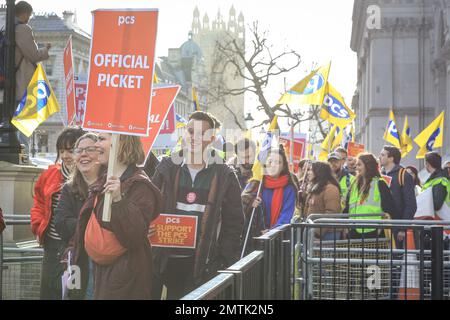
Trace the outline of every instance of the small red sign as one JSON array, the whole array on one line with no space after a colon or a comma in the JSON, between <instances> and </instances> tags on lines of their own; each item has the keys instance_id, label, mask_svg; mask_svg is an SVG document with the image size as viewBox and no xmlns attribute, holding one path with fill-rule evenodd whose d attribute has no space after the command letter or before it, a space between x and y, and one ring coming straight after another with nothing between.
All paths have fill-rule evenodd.
<instances>
[{"instance_id":1,"label":"small red sign","mask_svg":"<svg viewBox=\"0 0 450 320\"><path fill-rule=\"evenodd\" d=\"M361 144L358 144L353 142L349 142L348 145L348 156L351 157L357 157L359 154L364 152L365 150L365 145Z\"/></svg>"}]
</instances>

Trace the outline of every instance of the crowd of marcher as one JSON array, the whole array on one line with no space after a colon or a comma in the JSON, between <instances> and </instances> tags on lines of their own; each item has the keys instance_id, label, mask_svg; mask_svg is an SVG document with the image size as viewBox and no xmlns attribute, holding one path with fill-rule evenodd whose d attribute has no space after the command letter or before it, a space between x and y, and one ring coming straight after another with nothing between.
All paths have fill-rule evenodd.
<instances>
[{"instance_id":1,"label":"crowd of marcher","mask_svg":"<svg viewBox=\"0 0 450 320\"><path fill-rule=\"evenodd\" d=\"M338 148L329 154L327 162L302 160L294 174L282 145L268 150L261 182L252 178L252 167L257 154L257 144L246 137L236 143L235 153L226 163L214 161L219 150L212 147L217 138L210 131L217 132L222 124L212 115L205 112L194 112L189 119L182 146L175 156L168 156L159 161L151 152L144 164L144 154L138 137L120 136L115 176L106 176L111 142L111 134L86 132L80 128L68 127L57 138L58 162L42 173L35 187L34 205L31 211L32 230L44 250L41 286L41 299L60 299L62 290L61 277L68 264L80 267L81 286L67 291L69 299L179 299L238 260L242 252L249 253L254 249L253 238L261 235L276 227L296 221L306 221L311 214L346 214L356 219L381 219L387 215L392 219L414 220L417 207L416 199L423 191L431 188L436 218L450 206L449 162L442 167L440 155L433 151L425 156L425 166L431 177L422 185L416 167L401 167L401 154L398 148L385 145L378 158L366 152L355 158L348 156L346 149ZM184 215L197 217L197 233L194 248L152 248L150 238L156 231L151 222L161 213ZM378 230L355 228L349 231L323 229L315 235L323 240L357 239L381 236ZM111 221L103 222L102 215L105 192L112 196ZM405 245L405 231L395 230L393 235L398 249Z\"/></svg>"},{"instance_id":2,"label":"crowd of marcher","mask_svg":"<svg viewBox=\"0 0 450 320\"><path fill-rule=\"evenodd\" d=\"M425 167L431 177L421 183L416 167L401 167L401 150L392 146L384 146L378 157L367 152L351 158L341 146L328 154L328 162L302 160L295 170L288 162L283 145L270 149L263 164L264 173L261 181L254 179L252 169L257 153L257 143L247 138L239 140L234 147L234 155L229 154L230 148L226 148L226 163L214 160L224 155L225 150L217 150L216 134L222 125L212 114L198 111L190 115L181 148L172 155L159 160L151 152L146 160L139 137L120 136L114 177L107 174L112 134L85 132L79 127L68 127L59 135L56 144L58 154L56 163L43 172L35 185L34 202L31 212L31 229L40 245L44 248L41 283L41 299L61 299L64 290L61 278L69 265L79 267L80 286L68 289L67 299L179 299L237 261L243 253L250 253L254 248L253 239L276 227L296 221L306 221L311 214L345 214L354 219L381 219L387 215L392 219L413 220L418 209L416 198L428 190L433 201L434 214L429 219L444 219L450 216L450 161L442 167L442 158L437 152L428 152L425 157ZM38 48L27 23L32 13L32 7L21 0L16 6L16 32L17 100L20 100L25 87L33 73L37 62L48 58L49 43L45 48ZM157 232L151 222L162 213L197 217L197 230L194 248L152 248L150 238ZM380 237L380 230L356 228L349 231L321 229L315 236L323 240L335 240ZM106 192L112 197L110 222L103 221L102 215ZM393 229L393 234L397 248L404 248L406 240L405 231ZM5 228L0 209L0 232Z\"/></svg>"}]
</instances>

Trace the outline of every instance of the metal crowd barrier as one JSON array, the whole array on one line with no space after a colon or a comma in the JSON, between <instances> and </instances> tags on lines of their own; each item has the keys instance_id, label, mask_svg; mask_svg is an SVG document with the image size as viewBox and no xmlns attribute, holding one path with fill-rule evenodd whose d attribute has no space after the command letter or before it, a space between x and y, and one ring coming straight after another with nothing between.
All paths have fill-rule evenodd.
<instances>
[{"instance_id":1,"label":"metal crowd barrier","mask_svg":"<svg viewBox=\"0 0 450 320\"><path fill-rule=\"evenodd\" d=\"M0 300L21 300L25 299L30 300L39 299L40 295L40 287L41 271L43 255L43 249L39 248L27 248L5 247L2 233L0 235ZM12 226L25 225L30 225L30 215L5 215L6 229Z\"/></svg>"},{"instance_id":2,"label":"metal crowd barrier","mask_svg":"<svg viewBox=\"0 0 450 320\"><path fill-rule=\"evenodd\" d=\"M255 300L290 299L291 263L290 225L286 225L272 230L266 234L256 239L259 250L254 251L236 263L225 270L219 271L219 275L201 286L185 296L181 300Z\"/></svg>"},{"instance_id":3,"label":"metal crowd barrier","mask_svg":"<svg viewBox=\"0 0 450 320\"><path fill-rule=\"evenodd\" d=\"M450 240L447 235L450 231L450 221L388 220L363 220L341 214L339 215L312 215L305 223L293 224L292 230L294 262L292 271L294 276L294 299L366 300L393 299L407 300L430 299L450 299ZM409 249L405 239L403 247L397 248L398 243L394 238L397 231L404 231L409 239ZM372 230L370 234L356 231L364 229Z\"/></svg>"}]
</instances>

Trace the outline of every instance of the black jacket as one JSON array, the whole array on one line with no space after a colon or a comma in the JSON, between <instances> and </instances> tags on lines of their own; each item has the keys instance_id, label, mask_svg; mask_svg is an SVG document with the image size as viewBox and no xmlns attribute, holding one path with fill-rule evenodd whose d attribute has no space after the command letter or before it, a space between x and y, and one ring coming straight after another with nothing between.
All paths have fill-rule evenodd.
<instances>
[{"instance_id":1,"label":"black jacket","mask_svg":"<svg viewBox=\"0 0 450 320\"><path fill-rule=\"evenodd\" d=\"M432 190L433 196L434 211L439 211L442 207L444 203L447 196L447 191L446 187L441 184L440 184L433 186ZM442 177L448 178L446 171L441 169L437 169L428 179L427 182L428 182L434 179Z\"/></svg>"},{"instance_id":2,"label":"black jacket","mask_svg":"<svg viewBox=\"0 0 450 320\"><path fill-rule=\"evenodd\" d=\"M63 241L67 243L71 239L75 232L77 222L79 214L84 202L80 197L73 192L69 184L65 184L62 190L59 202L57 207L54 212L55 216L56 230L61 236Z\"/></svg>"},{"instance_id":3,"label":"black jacket","mask_svg":"<svg viewBox=\"0 0 450 320\"><path fill-rule=\"evenodd\" d=\"M390 218L395 219L411 220L413 219L417 209L417 206L415 192L415 185L413 179L411 175L405 171L404 178L404 183L402 187L400 184L399 177L399 173L402 166L396 165L393 170L387 173L382 173L391 177L392 179L390 187L393 199L395 203L396 211L396 216Z\"/></svg>"},{"instance_id":4,"label":"black jacket","mask_svg":"<svg viewBox=\"0 0 450 320\"><path fill-rule=\"evenodd\" d=\"M206 280L218 270L228 267L239 259L241 239L241 235L244 223L244 218L241 201L239 182L233 169L227 165L223 164L212 164L217 173L217 183L215 199L208 214L204 213L201 224L203 226L200 231L200 239L196 249L194 267L194 277L196 284L200 284ZM160 189L163 195L163 213L176 213L176 202L178 186L175 185L176 177L182 165L175 164L170 157L166 157L160 162L152 179L153 183ZM163 273L167 264L168 256L167 252L162 248L158 253L159 272Z\"/></svg>"}]
</instances>

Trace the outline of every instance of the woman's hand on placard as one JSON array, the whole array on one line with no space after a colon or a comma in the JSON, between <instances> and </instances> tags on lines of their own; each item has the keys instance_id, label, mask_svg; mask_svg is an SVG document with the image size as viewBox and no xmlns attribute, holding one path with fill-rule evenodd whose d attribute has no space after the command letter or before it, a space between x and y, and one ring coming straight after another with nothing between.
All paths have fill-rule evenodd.
<instances>
[{"instance_id":1,"label":"woman's hand on placard","mask_svg":"<svg viewBox=\"0 0 450 320\"><path fill-rule=\"evenodd\" d=\"M108 178L104 186L104 193L110 192L111 193L112 201L114 202L118 202L122 199L121 194L121 186L120 179L116 177L112 176L113 177Z\"/></svg>"}]
</instances>

